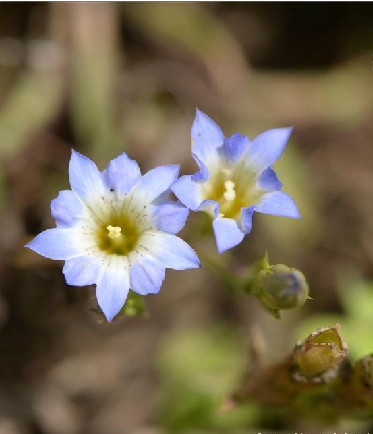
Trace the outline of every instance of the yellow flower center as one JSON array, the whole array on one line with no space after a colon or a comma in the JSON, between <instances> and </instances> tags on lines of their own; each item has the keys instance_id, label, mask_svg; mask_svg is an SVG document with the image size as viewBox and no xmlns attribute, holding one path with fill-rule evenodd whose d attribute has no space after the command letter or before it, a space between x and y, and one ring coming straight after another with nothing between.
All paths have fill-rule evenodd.
<instances>
[{"instance_id":1,"label":"yellow flower center","mask_svg":"<svg viewBox=\"0 0 373 434\"><path fill-rule=\"evenodd\" d=\"M256 184L257 176L255 172L251 170L243 161L236 164L228 162L224 168L220 166L218 170L212 170L210 178L202 187L202 193L203 199L207 199L214 200L219 203L220 207L219 217L238 219L242 208L249 207L258 202L264 191L258 188Z\"/></svg>"},{"instance_id":2,"label":"yellow flower center","mask_svg":"<svg viewBox=\"0 0 373 434\"><path fill-rule=\"evenodd\" d=\"M99 249L109 254L113 254L117 255L126 256L135 249L142 232L133 216L129 216L118 213L110 216L110 224L107 223L100 225L97 235L97 241Z\"/></svg>"}]
</instances>

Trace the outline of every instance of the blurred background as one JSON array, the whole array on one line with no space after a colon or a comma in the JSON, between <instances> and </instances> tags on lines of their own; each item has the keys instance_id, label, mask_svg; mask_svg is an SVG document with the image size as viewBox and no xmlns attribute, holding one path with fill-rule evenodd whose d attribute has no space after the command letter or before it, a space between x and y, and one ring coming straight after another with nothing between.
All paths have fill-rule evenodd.
<instances>
[{"instance_id":1,"label":"blurred background","mask_svg":"<svg viewBox=\"0 0 373 434\"><path fill-rule=\"evenodd\" d=\"M372 420L344 420L328 425L314 417L308 419L276 409L262 408L254 402L225 414L217 411L227 395L237 387L241 375L251 362L247 350L253 326L260 329L266 346L268 362L278 360L313 329L340 321L353 360L373 351L373 7L371 3L200 3L190 4L136 3L0 3L0 434L230 433L343 431L370 432ZM59 190L69 188L67 170L72 147L95 160L101 169L123 150L140 163L143 173L156 165L181 163L181 174L193 173L197 168L190 155L190 130L196 106L211 116L228 136L237 131L252 138L264 129L296 125L287 148L276 168L285 189L295 200L304 219L296 221L262 215L254 215L253 230L240 246L219 258L212 238L199 236L201 214L192 215L181 234L198 252L217 261L226 261L233 271L243 272L268 249L271 263L283 263L301 269L308 279L313 300L295 312L285 313L280 323L273 318L251 297L232 293L205 269L179 272L169 270L159 295L145 297L150 317L121 318L109 325L88 308L95 307L94 288L68 287L64 281L61 262L48 260L23 247L37 232L55 226L48 206Z\"/></svg>"}]
</instances>

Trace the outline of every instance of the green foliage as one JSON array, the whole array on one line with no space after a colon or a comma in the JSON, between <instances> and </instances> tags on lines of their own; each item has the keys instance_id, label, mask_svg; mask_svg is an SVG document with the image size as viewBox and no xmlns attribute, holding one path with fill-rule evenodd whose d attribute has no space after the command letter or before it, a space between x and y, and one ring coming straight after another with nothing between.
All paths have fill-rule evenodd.
<instances>
[{"instance_id":1,"label":"green foliage","mask_svg":"<svg viewBox=\"0 0 373 434\"><path fill-rule=\"evenodd\" d=\"M142 296L132 291L130 291L124 305L117 315L118 318L123 315L131 317L134 316L147 316L148 312Z\"/></svg>"},{"instance_id":2,"label":"green foliage","mask_svg":"<svg viewBox=\"0 0 373 434\"><path fill-rule=\"evenodd\" d=\"M158 410L158 422L171 432L183 432L194 429L212 430L214 432L225 432L250 426L256 414L256 409L252 406L247 406L224 413L218 410L225 398L231 390L232 385L237 382L243 369L245 355L243 351L244 345L231 330L226 328L199 329L172 332L166 339L160 349L158 365L161 379L160 402Z\"/></svg>"},{"instance_id":3,"label":"green foliage","mask_svg":"<svg viewBox=\"0 0 373 434\"><path fill-rule=\"evenodd\" d=\"M258 224L264 227L265 233L269 233L268 243L273 243L280 247L282 252L292 257L296 257L297 253L301 254L304 246L315 245L321 236L323 223L320 217L318 193L315 190L311 175L302 157L297 150L296 143L293 143L292 137L282 156L275 164L275 169L284 186L284 190L292 197L297 205L302 218L297 221L285 218L279 218L273 219L271 216L261 215Z\"/></svg>"},{"instance_id":4,"label":"green foliage","mask_svg":"<svg viewBox=\"0 0 373 434\"><path fill-rule=\"evenodd\" d=\"M5 102L1 105L0 112L0 126L1 136L0 157L8 157L22 149L33 134L52 120L58 110L61 99L62 81L58 75L47 74L39 72L28 72L21 75L9 94Z\"/></svg>"}]
</instances>

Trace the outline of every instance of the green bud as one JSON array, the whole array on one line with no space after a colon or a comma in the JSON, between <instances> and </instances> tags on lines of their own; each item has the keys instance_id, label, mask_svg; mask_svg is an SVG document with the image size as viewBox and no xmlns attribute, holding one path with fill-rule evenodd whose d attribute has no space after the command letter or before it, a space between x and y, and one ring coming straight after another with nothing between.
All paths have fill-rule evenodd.
<instances>
[{"instance_id":1,"label":"green bud","mask_svg":"<svg viewBox=\"0 0 373 434\"><path fill-rule=\"evenodd\" d=\"M301 307L309 297L309 288L304 275L300 271L282 264L276 264L260 271L257 280L258 295L263 304L268 308L277 310L284 309L295 309Z\"/></svg>"},{"instance_id":2,"label":"green bud","mask_svg":"<svg viewBox=\"0 0 373 434\"><path fill-rule=\"evenodd\" d=\"M296 347L293 357L293 361L297 371L301 375L297 380L311 379L315 378L327 380L335 377L338 370L339 366L347 355L347 347L339 332L340 324L337 324L331 327L322 328L314 332L307 338L303 344Z\"/></svg>"}]
</instances>

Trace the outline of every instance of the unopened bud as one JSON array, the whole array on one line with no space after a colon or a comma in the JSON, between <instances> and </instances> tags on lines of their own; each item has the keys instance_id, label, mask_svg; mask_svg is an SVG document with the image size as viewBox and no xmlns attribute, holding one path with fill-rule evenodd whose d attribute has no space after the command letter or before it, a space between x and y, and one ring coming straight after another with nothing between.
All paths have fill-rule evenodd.
<instances>
[{"instance_id":1,"label":"unopened bud","mask_svg":"<svg viewBox=\"0 0 373 434\"><path fill-rule=\"evenodd\" d=\"M305 379L309 379L317 377L327 379L328 375L333 378L334 373L337 372L339 366L347 355L347 347L339 332L340 324L333 326L320 329L314 332L307 338L303 344L296 349L293 357L293 361L298 371Z\"/></svg>"},{"instance_id":2,"label":"unopened bud","mask_svg":"<svg viewBox=\"0 0 373 434\"><path fill-rule=\"evenodd\" d=\"M269 267L268 269L262 270L259 274L257 282L258 290L259 291L258 295L263 304L272 309L295 309L301 307L309 297L309 288L304 275L300 271L282 264L278 264Z\"/></svg>"}]
</instances>

